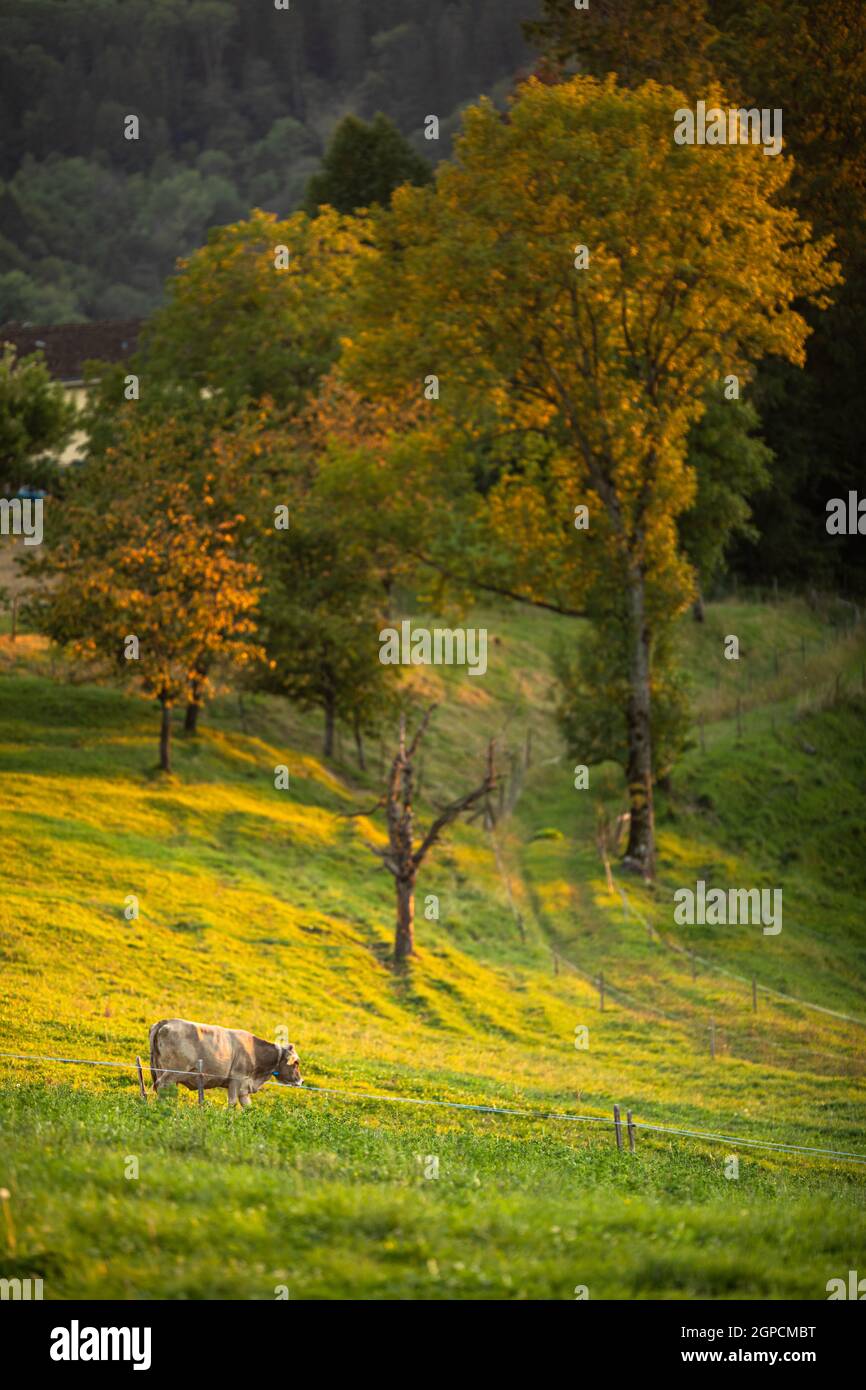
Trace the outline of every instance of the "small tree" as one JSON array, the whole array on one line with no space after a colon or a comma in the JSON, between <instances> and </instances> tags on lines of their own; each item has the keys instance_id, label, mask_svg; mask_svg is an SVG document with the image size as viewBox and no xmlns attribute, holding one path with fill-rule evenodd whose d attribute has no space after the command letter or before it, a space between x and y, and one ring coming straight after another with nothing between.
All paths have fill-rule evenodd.
<instances>
[{"instance_id":1,"label":"small tree","mask_svg":"<svg viewBox=\"0 0 866 1390\"><path fill-rule=\"evenodd\" d=\"M158 701L161 707L160 768L171 771L171 714L176 701L201 697L217 685L219 670L228 666L243 668L264 655L253 640L260 575L255 563L238 557L238 531L244 517L226 511L224 499L214 490L223 480L203 470L183 476L188 461L173 421L156 430L131 421L124 448L92 461L69 486L49 531L46 553L30 566L35 575L50 580L29 604L36 628Z\"/></svg>"},{"instance_id":2,"label":"small tree","mask_svg":"<svg viewBox=\"0 0 866 1390\"><path fill-rule=\"evenodd\" d=\"M385 791L370 811L352 814L370 816L381 807L385 809L388 834L388 849L370 848L382 858L384 865L396 880L396 918L394 958L398 964L414 953L414 901L416 878L421 865L446 828L473 805L489 796L496 786L493 740L489 743L484 778L476 788L442 807L427 831L416 845L414 817L415 758L436 706L430 706L411 741L407 746L404 714L400 719L398 747L389 772Z\"/></svg>"},{"instance_id":3,"label":"small tree","mask_svg":"<svg viewBox=\"0 0 866 1390\"><path fill-rule=\"evenodd\" d=\"M336 127L324 157L322 169L309 180L306 199L307 211L313 215L320 205L326 204L344 214L375 205L387 206L395 188L404 183L422 185L432 182L432 168L426 160L416 153L387 116L379 112L369 124L352 115L347 115Z\"/></svg>"}]
</instances>

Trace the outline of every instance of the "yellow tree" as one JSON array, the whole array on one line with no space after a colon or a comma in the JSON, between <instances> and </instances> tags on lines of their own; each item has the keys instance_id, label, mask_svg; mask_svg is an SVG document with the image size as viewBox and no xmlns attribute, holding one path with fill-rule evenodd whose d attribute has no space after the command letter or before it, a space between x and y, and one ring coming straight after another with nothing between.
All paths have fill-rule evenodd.
<instances>
[{"instance_id":1,"label":"yellow tree","mask_svg":"<svg viewBox=\"0 0 866 1390\"><path fill-rule=\"evenodd\" d=\"M693 503L696 482L685 444L712 384L734 375L743 389L759 357L772 353L802 365L807 326L794 301L823 305L839 271L793 210L776 201L790 174L786 157L768 157L760 145L690 145L675 143L676 111L688 104L681 93L649 83L634 92L584 76L550 87L533 79L519 88L505 117L486 101L467 111L453 162L439 167L435 190L400 188L389 211L374 215L372 235L378 255L361 268L357 325L345 361L352 378L384 393L437 377L441 407L469 421L495 413L506 428L542 433L556 462L540 483L520 469L495 490L495 528L515 560L509 590L518 597L576 612L608 591L624 609L628 666L627 763L631 818L626 864L649 877L654 871L651 684L655 632L689 603L692 573L678 546L676 518ZM587 505L587 528L574 529L574 506ZM710 90L707 105L723 99Z\"/></svg>"}]
</instances>

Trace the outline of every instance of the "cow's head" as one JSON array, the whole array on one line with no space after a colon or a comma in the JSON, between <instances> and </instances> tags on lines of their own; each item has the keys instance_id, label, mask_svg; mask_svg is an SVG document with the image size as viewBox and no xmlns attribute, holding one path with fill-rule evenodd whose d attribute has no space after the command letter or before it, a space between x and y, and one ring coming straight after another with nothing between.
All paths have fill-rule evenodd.
<instances>
[{"instance_id":1,"label":"cow's head","mask_svg":"<svg viewBox=\"0 0 866 1390\"><path fill-rule=\"evenodd\" d=\"M297 1086L301 1086L303 1083L300 1071L300 1065L298 1056L293 1043L279 1048L280 1054L277 1069L274 1074L277 1080L282 1084Z\"/></svg>"}]
</instances>

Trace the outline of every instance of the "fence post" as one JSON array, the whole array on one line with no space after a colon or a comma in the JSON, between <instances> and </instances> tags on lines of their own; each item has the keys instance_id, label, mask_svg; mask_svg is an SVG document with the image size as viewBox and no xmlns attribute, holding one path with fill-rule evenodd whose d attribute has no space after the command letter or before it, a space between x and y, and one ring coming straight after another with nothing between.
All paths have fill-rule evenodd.
<instances>
[{"instance_id":1,"label":"fence post","mask_svg":"<svg viewBox=\"0 0 866 1390\"><path fill-rule=\"evenodd\" d=\"M631 1111L627 1109L627 1127L629 1143L629 1150L633 1155L636 1151L635 1130Z\"/></svg>"},{"instance_id":2,"label":"fence post","mask_svg":"<svg viewBox=\"0 0 866 1390\"><path fill-rule=\"evenodd\" d=\"M616 1103L613 1108L614 1120L614 1124L616 1136L617 1147L620 1152L623 1148L622 1126L620 1115L620 1107Z\"/></svg>"},{"instance_id":3,"label":"fence post","mask_svg":"<svg viewBox=\"0 0 866 1390\"><path fill-rule=\"evenodd\" d=\"M598 980L600 996L600 1011L604 1012L604 979L603 972L599 972Z\"/></svg>"},{"instance_id":4,"label":"fence post","mask_svg":"<svg viewBox=\"0 0 866 1390\"><path fill-rule=\"evenodd\" d=\"M710 1040L710 1055L712 1059L715 1059L716 1054L715 1047L715 1023L711 1022L709 1026Z\"/></svg>"},{"instance_id":5,"label":"fence post","mask_svg":"<svg viewBox=\"0 0 866 1390\"><path fill-rule=\"evenodd\" d=\"M136 1056L136 1062L141 1098L145 1100L147 1099L146 1090L143 1077L143 1072L141 1058L140 1056Z\"/></svg>"},{"instance_id":6,"label":"fence post","mask_svg":"<svg viewBox=\"0 0 866 1390\"><path fill-rule=\"evenodd\" d=\"M198 1101L199 1105L204 1105L203 1068L203 1059L199 1058L197 1063L198 1081Z\"/></svg>"}]
</instances>

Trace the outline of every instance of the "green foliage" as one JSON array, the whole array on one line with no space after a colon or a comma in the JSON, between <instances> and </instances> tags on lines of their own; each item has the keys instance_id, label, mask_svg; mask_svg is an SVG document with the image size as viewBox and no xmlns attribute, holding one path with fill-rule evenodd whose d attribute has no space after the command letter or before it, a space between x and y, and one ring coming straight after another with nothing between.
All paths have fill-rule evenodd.
<instances>
[{"instance_id":1,"label":"green foliage","mask_svg":"<svg viewBox=\"0 0 866 1390\"><path fill-rule=\"evenodd\" d=\"M152 319L143 338L141 371L165 390L216 392L230 410L268 396L278 406L299 406L337 357L355 259L362 252L359 222L326 209L315 220L300 212L281 222L272 214L255 209L245 221L212 229L206 244L181 264L171 284L169 301Z\"/></svg>"},{"instance_id":2,"label":"green foliage","mask_svg":"<svg viewBox=\"0 0 866 1390\"><path fill-rule=\"evenodd\" d=\"M51 377L39 352L19 360L12 345L4 344L0 357L0 488L12 490L25 483L38 486L53 480L56 466L49 453L61 451L73 432L76 409L65 399L63 389ZM48 452L49 457L37 457Z\"/></svg>"},{"instance_id":3,"label":"green foliage","mask_svg":"<svg viewBox=\"0 0 866 1390\"><path fill-rule=\"evenodd\" d=\"M346 116L336 128L324 157L321 171L312 177L308 186L306 202L307 211L314 215L319 205L326 204L345 214L375 205L389 205L393 190L406 182L422 185L432 181L431 165L416 153L387 116L378 113L369 125L352 115Z\"/></svg>"},{"instance_id":4,"label":"green foliage","mask_svg":"<svg viewBox=\"0 0 866 1390\"><path fill-rule=\"evenodd\" d=\"M340 720L361 735L378 731L394 707L395 668L378 662L378 633L384 622L387 596L375 553L365 542L365 537L354 531L352 514L338 506L315 464L309 470L302 464L284 475L282 486L290 514L289 529L274 529L261 548L261 566L267 582L262 605L261 629L268 660L258 673L257 687L285 695L302 709L324 710L326 755L331 756L334 725Z\"/></svg>"},{"instance_id":5,"label":"green foliage","mask_svg":"<svg viewBox=\"0 0 866 1390\"><path fill-rule=\"evenodd\" d=\"M773 455L757 433L760 423L757 410L749 401L725 399L721 388L710 394L704 415L693 427L688 442L688 460L695 473L697 484L693 506L678 518L679 535L686 553L695 568L701 590L705 592L724 570L730 548L737 538L757 539L757 532L751 520L751 497L768 486Z\"/></svg>"},{"instance_id":6,"label":"green foliage","mask_svg":"<svg viewBox=\"0 0 866 1390\"><path fill-rule=\"evenodd\" d=\"M626 715L629 697L628 626L624 616L607 614L603 624L591 627L575 649L560 643L554 651L554 667L559 683L557 718L569 755L584 766L611 761L626 770L628 762L628 735ZM651 730L654 779L664 779L679 759L687 741L690 713L687 683L676 662L669 628L654 641L651 682Z\"/></svg>"}]
</instances>

